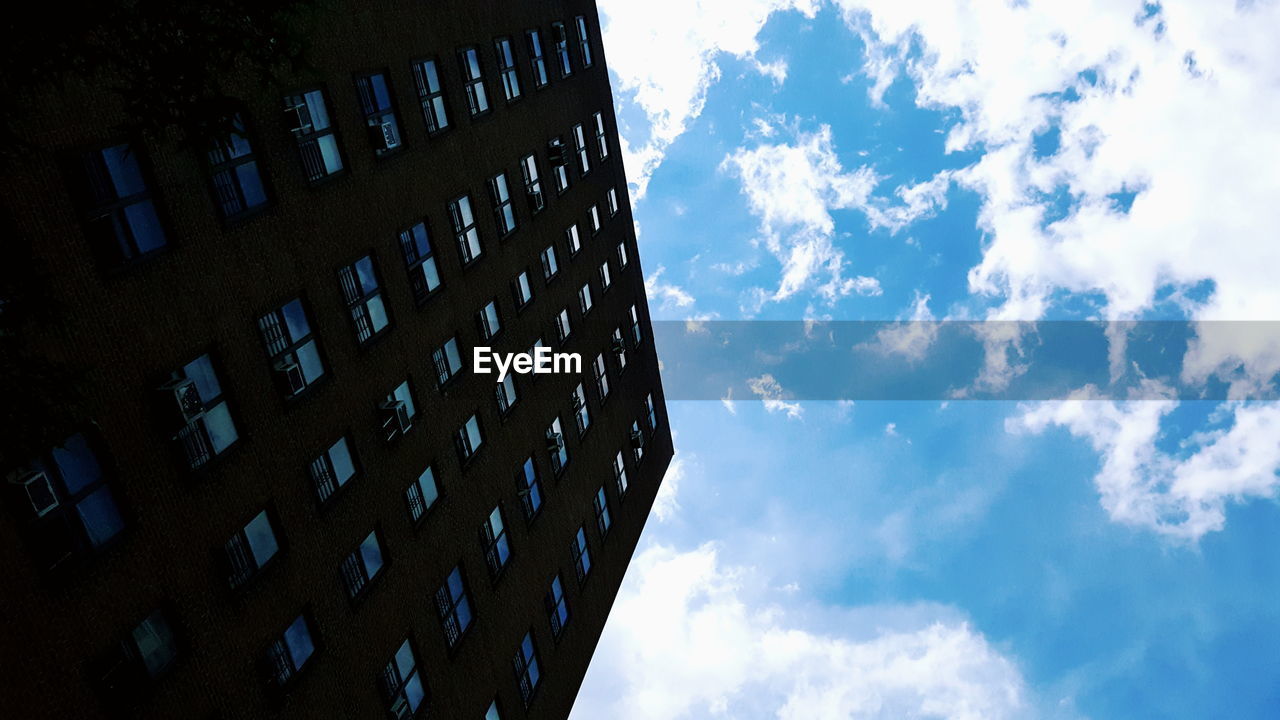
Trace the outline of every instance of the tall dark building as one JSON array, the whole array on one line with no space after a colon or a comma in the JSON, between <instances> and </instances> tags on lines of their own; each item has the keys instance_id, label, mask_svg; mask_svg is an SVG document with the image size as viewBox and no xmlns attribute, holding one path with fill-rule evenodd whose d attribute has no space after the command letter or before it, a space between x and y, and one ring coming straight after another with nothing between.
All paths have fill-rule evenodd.
<instances>
[{"instance_id":1,"label":"tall dark building","mask_svg":"<svg viewBox=\"0 0 1280 720\"><path fill-rule=\"evenodd\" d=\"M590 1L345 0L323 4L308 40L308 65L278 88L245 77L219 140L192 146L175 133L136 133L111 83L70 82L28 98L17 131L30 145L2 168L8 242L30 254L17 273L39 289L20 301L40 305L22 324L25 351L67 374L68 399L53 398L68 424L46 448L7 447L0 497L0 715L9 718L319 718L561 718L567 716L673 451L653 345L596 9ZM579 354L580 369L560 356L560 373L497 375L472 371L473 348Z\"/></svg>"}]
</instances>

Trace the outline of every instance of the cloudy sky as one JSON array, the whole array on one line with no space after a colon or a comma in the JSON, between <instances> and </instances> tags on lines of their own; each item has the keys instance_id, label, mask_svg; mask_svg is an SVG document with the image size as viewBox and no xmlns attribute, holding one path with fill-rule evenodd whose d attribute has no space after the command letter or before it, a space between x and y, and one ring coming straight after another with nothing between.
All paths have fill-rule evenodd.
<instances>
[{"instance_id":1,"label":"cloudy sky","mask_svg":"<svg viewBox=\"0 0 1280 720\"><path fill-rule=\"evenodd\" d=\"M1280 5L1275 2L919 0L600 0L606 43L654 319L675 320L1280 320ZM744 395L668 406L678 451L574 711L574 720L714 718L1274 718L1280 705L1280 405L1254 402L1178 401L1160 378L1139 377L1143 401L1117 401L1088 386L1059 402L797 402L775 378L761 376ZM1240 399L1280 371L1280 342L1219 335L1206 325L1182 358L1180 383L1225 384ZM1016 338L993 333L975 386L999 387L1017 373ZM933 337L922 330L885 343L906 364L928 353ZM1122 335L1110 344L1113 378L1133 372Z\"/></svg>"}]
</instances>

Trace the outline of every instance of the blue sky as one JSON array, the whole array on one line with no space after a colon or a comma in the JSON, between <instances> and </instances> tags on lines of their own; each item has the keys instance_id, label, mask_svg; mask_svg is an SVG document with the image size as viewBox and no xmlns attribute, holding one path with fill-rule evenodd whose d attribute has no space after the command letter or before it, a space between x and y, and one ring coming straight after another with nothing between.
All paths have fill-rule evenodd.
<instances>
[{"instance_id":1,"label":"blue sky","mask_svg":"<svg viewBox=\"0 0 1280 720\"><path fill-rule=\"evenodd\" d=\"M652 314L660 320L1276 320L1280 178L1280 52L1277 3L1024 2L875 0L603 0L600 4ZM1111 381L1141 385L1143 401L1117 402L1103 387L1081 387L1057 402L801 402L772 377L721 401L668 403L678 451L584 686L573 718L1271 718L1280 706L1280 476L1280 407L1275 403L1178 401L1168 379L1135 374L1122 337L1113 337ZM1226 387L1242 398L1280 372L1280 347L1273 338L1248 343L1205 326L1181 359L1180 385ZM1000 389L1017 380L1017 338L992 334L971 387ZM921 334L883 338L887 358L918 363L936 338Z\"/></svg>"}]
</instances>

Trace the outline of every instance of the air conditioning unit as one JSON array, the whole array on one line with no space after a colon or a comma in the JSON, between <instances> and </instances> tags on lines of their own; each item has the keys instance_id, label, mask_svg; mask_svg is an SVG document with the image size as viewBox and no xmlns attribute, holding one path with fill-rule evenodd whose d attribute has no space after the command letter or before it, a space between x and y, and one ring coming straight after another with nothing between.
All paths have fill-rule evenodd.
<instances>
[{"instance_id":1,"label":"air conditioning unit","mask_svg":"<svg viewBox=\"0 0 1280 720\"><path fill-rule=\"evenodd\" d=\"M402 400L386 401L380 407L383 419L382 426L387 440L389 440L406 431L412 426L406 404Z\"/></svg>"},{"instance_id":2,"label":"air conditioning unit","mask_svg":"<svg viewBox=\"0 0 1280 720\"><path fill-rule=\"evenodd\" d=\"M162 409L172 414L174 426L186 426L203 415L205 408L195 381L188 378L174 379L160 388Z\"/></svg>"},{"instance_id":3,"label":"air conditioning unit","mask_svg":"<svg viewBox=\"0 0 1280 720\"><path fill-rule=\"evenodd\" d=\"M397 131L394 123L387 121L380 122L373 120L370 129L373 143L378 151L392 150L400 145Z\"/></svg>"},{"instance_id":4,"label":"air conditioning unit","mask_svg":"<svg viewBox=\"0 0 1280 720\"><path fill-rule=\"evenodd\" d=\"M576 393L572 393L572 405L575 410L579 410L583 408L585 404L580 394Z\"/></svg>"},{"instance_id":5,"label":"air conditioning unit","mask_svg":"<svg viewBox=\"0 0 1280 720\"><path fill-rule=\"evenodd\" d=\"M570 153L568 147L562 143L558 138L548 143L548 161L553 166L563 166L569 164Z\"/></svg>"},{"instance_id":6,"label":"air conditioning unit","mask_svg":"<svg viewBox=\"0 0 1280 720\"><path fill-rule=\"evenodd\" d=\"M642 432L638 430L630 432L630 442L633 449L642 449L644 445L644 437Z\"/></svg>"},{"instance_id":7,"label":"air conditioning unit","mask_svg":"<svg viewBox=\"0 0 1280 720\"><path fill-rule=\"evenodd\" d=\"M611 342L611 349L614 354L621 355L626 352L626 346L624 341L620 338L615 337Z\"/></svg>"},{"instance_id":8,"label":"air conditioning unit","mask_svg":"<svg viewBox=\"0 0 1280 720\"><path fill-rule=\"evenodd\" d=\"M22 488L33 512L37 518L45 516L59 507L59 500L53 488L51 480L46 473L37 471L28 473L10 481L11 483Z\"/></svg>"},{"instance_id":9,"label":"air conditioning unit","mask_svg":"<svg viewBox=\"0 0 1280 720\"><path fill-rule=\"evenodd\" d=\"M274 371L282 388L291 395L301 392L307 385L300 364L292 360L281 360L275 364Z\"/></svg>"},{"instance_id":10,"label":"air conditioning unit","mask_svg":"<svg viewBox=\"0 0 1280 720\"><path fill-rule=\"evenodd\" d=\"M562 434L553 432L549 432L546 437L546 446L549 452L557 452L563 449L564 443Z\"/></svg>"}]
</instances>

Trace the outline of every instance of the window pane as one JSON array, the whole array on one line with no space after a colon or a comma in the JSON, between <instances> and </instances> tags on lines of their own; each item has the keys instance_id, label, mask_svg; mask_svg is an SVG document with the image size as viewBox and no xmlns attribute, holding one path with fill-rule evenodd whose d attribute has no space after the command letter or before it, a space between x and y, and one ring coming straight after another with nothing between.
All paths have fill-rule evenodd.
<instances>
[{"instance_id":1,"label":"window pane","mask_svg":"<svg viewBox=\"0 0 1280 720\"><path fill-rule=\"evenodd\" d=\"M379 543L376 534L370 534L361 544L360 549L360 553L365 563L366 573L369 578L373 578L383 565L382 551Z\"/></svg>"},{"instance_id":2,"label":"window pane","mask_svg":"<svg viewBox=\"0 0 1280 720\"><path fill-rule=\"evenodd\" d=\"M244 203L247 208L258 207L266 202L266 195L256 161L250 161L237 166L235 170L244 198Z\"/></svg>"},{"instance_id":3,"label":"window pane","mask_svg":"<svg viewBox=\"0 0 1280 720\"><path fill-rule=\"evenodd\" d=\"M327 175L340 171L343 167L341 156L338 147L336 137L331 134L318 137L317 141Z\"/></svg>"},{"instance_id":4,"label":"window pane","mask_svg":"<svg viewBox=\"0 0 1280 720\"><path fill-rule=\"evenodd\" d=\"M205 402L210 402L221 394L220 386L209 356L203 355L185 366L182 371L186 377L195 381L201 399Z\"/></svg>"},{"instance_id":5,"label":"window pane","mask_svg":"<svg viewBox=\"0 0 1280 720\"><path fill-rule=\"evenodd\" d=\"M216 453L220 453L236 441L238 436L226 402L208 409L204 417L205 426L209 434L211 443Z\"/></svg>"},{"instance_id":6,"label":"window pane","mask_svg":"<svg viewBox=\"0 0 1280 720\"><path fill-rule=\"evenodd\" d=\"M382 295L375 295L368 300L366 304L369 313L372 330L375 334L387 326L389 322L381 296Z\"/></svg>"},{"instance_id":7,"label":"window pane","mask_svg":"<svg viewBox=\"0 0 1280 720\"><path fill-rule=\"evenodd\" d=\"M83 435L77 433L69 438L62 447L53 449L53 457L62 475L68 491L72 496L90 485L102 482L102 472L96 457L88 445Z\"/></svg>"},{"instance_id":8,"label":"window pane","mask_svg":"<svg viewBox=\"0 0 1280 720\"><path fill-rule=\"evenodd\" d=\"M354 466L345 436L332 446L329 450L329 456L336 478L336 482L341 486L355 474Z\"/></svg>"},{"instance_id":9,"label":"window pane","mask_svg":"<svg viewBox=\"0 0 1280 720\"><path fill-rule=\"evenodd\" d=\"M147 671L153 678L164 670L173 662L177 654L171 629L161 613L156 610L132 631L132 638Z\"/></svg>"},{"instance_id":10,"label":"window pane","mask_svg":"<svg viewBox=\"0 0 1280 720\"><path fill-rule=\"evenodd\" d=\"M429 507L433 505L438 496L438 490L432 469L428 467L420 476L418 480L419 487L422 493L424 506Z\"/></svg>"},{"instance_id":11,"label":"window pane","mask_svg":"<svg viewBox=\"0 0 1280 720\"><path fill-rule=\"evenodd\" d=\"M109 486L102 486L77 504L77 512L92 545L98 547L123 530L124 522Z\"/></svg>"},{"instance_id":12,"label":"window pane","mask_svg":"<svg viewBox=\"0 0 1280 720\"><path fill-rule=\"evenodd\" d=\"M410 675L416 667L416 660L409 641L406 639L398 649L395 656L395 662L396 668L402 680Z\"/></svg>"},{"instance_id":13,"label":"window pane","mask_svg":"<svg viewBox=\"0 0 1280 720\"><path fill-rule=\"evenodd\" d=\"M127 206L124 210L136 244L140 253L145 253L165 245L165 235L152 201L148 199Z\"/></svg>"},{"instance_id":14,"label":"window pane","mask_svg":"<svg viewBox=\"0 0 1280 720\"><path fill-rule=\"evenodd\" d=\"M138 165L136 152L128 143L108 148L101 151L102 158L110 177L117 199L140 193L145 192L146 188Z\"/></svg>"},{"instance_id":15,"label":"window pane","mask_svg":"<svg viewBox=\"0 0 1280 720\"><path fill-rule=\"evenodd\" d=\"M303 371L304 378L307 384L311 384L320 378L325 373L316 342L312 340L299 347L296 353L298 361Z\"/></svg>"},{"instance_id":16,"label":"window pane","mask_svg":"<svg viewBox=\"0 0 1280 720\"><path fill-rule=\"evenodd\" d=\"M409 703L411 710L416 711L419 707L425 697L425 689L422 683L420 674L416 674L405 684L404 691L405 695Z\"/></svg>"},{"instance_id":17,"label":"window pane","mask_svg":"<svg viewBox=\"0 0 1280 720\"><path fill-rule=\"evenodd\" d=\"M314 646L306 619L300 615L285 632L285 640L295 669L300 669L314 652Z\"/></svg>"},{"instance_id":18,"label":"window pane","mask_svg":"<svg viewBox=\"0 0 1280 720\"><path fill-rule=\"evenodd\" d=\"M267 512L262 510L245 528L245 533L255 560L260 567L273 557L278 550L278 546Z\"/></svg>"},{"instance_id":19,"label":"window pane","mask_svg":"<svg viewBox=\"0 0 1280 720\"><path fill-rule=\"evenodd\" d=\"M291 341L296 341L310 334L309 326L301 300L295 299L283 306L282 310L289 333Z\"/></svg>"}]
</instances>

